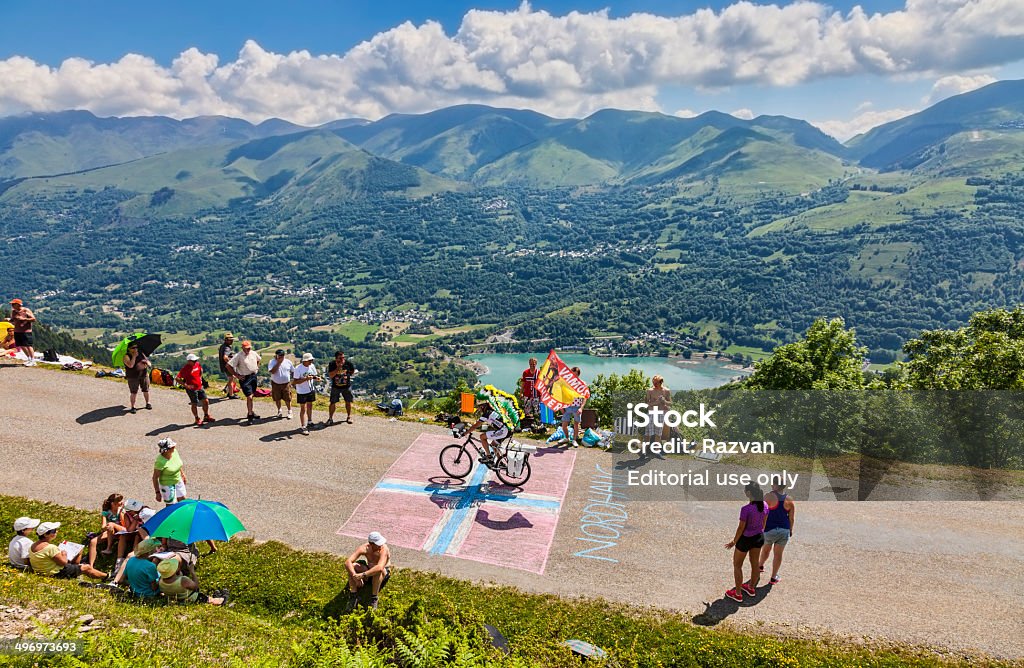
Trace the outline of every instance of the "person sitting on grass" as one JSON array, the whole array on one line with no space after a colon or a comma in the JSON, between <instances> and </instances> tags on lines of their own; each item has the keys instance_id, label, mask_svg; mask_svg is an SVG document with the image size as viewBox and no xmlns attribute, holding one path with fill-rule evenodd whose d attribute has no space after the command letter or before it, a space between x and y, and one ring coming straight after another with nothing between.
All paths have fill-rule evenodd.
<instances>
[{"instance_id":1,"label":"person sitting on grass","mask_svg":"<svg viewBox=\"0 0 1024 668\"><path fill-rule=\"evenodd\" d=\"M186 364L179 370L175 380L183 386L189 399L191 410L197 427L205 422L210 424L216 420L209 413L209 401L203 383L203 370L195 354L189 354L186 359ZM200 419L198 411L200 405L202 406L204 417Z\"/></svg>"},{"instance_id":2,"label":"person sitting on grass","mask_svg":"<svg viewBox=\"0 0 1024 668\"><path fill-rule=\"evenodd\" d=\"M180 561L176 558L169 558L161 561L156 567L160 578L158 585L159 591L165 595L172 602L185 604L198 603L208 603L214 605L223 605L227 599L226 592L215 592L213 598L199 591L198 583L180 573ZM215 594L224 594L219 597Z\"/></svg>"},{"instance_id":3,"label":"person sitting on grass","mask_svg":"<svg viewBox=\"0 0 1024 668\"><path fill-rule=\"evenodd\" d=\"M480 416L477 421L468 427L467 432L471 432L483 425L487 426L480 438L487 454L478 461L488 465L497 461L500 454L498 448L500 441L508 435L508 428L504 423L499 413L493 409L487 399L479 399L476 404Z\"/></svg>"},{"instance_id":4,"label":"person sitting on grass","mask_svg":"<svg viewBox=\"0 0 1024 668\"><path fill-rule=\"evenodd\" d=\"M124 498L122 494L112 493L103 501L101 509L101 536L106 542L106 546L102 553L110 555L114 552L113 546L115 542L120 542L120 536L115 535L126 530L124 516Z\"/></svg>"},{"instance_id":5,"label":"person sitting on grass","mask_svg":"<svg viewBox=\"0 0 1024 668\"><path fill-rule=\"evenodd\" d=\"M39 526L41 520L27 517L19 517L14 521L13 526L15 536L9 544L9 561L12 566L23 571L29 570L29 559L33 542L29 534L34 529Z\"/></svg>"},{"instance_id":6,"label":"person sitting on grass","mask_svg":"<svg viewBox=\"0 0 1024 668\"><path fill-rule=\"evenodd\" d=\"M87 564L80 564L82 552L70 561L64 549L54 543L58 529L62 524L58 522L43 522L37 526L36 531L39 539L31 546L29 560L32 570L38 574L70 579L77 578L81 575L104 580L108 575ZM90 552L95 552L98 538L94 537L90 540L89 547Z\"/></svg>"},{"instance_id":7,"label":"person sitting on grass","mask_svg":"<svg viewBox=\"0 0 1024 668\"><path fill-rule=\"evenodd\" d=\"M158 595L158 582L160 578L152 559L151 555L161 549L161 543L158 539L148 538L139 543L131 557L126 560L114 579L116 585L126 580L132 592L137 596L143 598L152 598Z\"/></svg>"},{"instance_id":8,"label":"person sitting on grass","mask_svg":"<svg viewBox=\"0 0 1024 668\"><path fill-rule=\"evenodd\" d=\"M379 593L389 580L392 570L390 551L386 544L386 539L378 532L374 531L369 534L367 542L360 546L346 559L345 566L348 573L348 589L350 596L347 610L354 609L359 599L360 593L365 586L369 585L371 589L370 606L375 609L378 607L378 599Z\"/></svg>"}]
</instances>

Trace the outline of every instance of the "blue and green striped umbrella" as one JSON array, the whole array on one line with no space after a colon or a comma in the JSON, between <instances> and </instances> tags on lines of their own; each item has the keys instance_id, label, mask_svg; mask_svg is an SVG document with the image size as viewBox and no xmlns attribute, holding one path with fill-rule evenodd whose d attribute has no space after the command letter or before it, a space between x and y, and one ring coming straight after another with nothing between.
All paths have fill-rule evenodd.
<instances>
[{"instance_id":1,"label":"blue and green striped umbrella","mask_svg":"<svg viewBox=\"0 0 1024 668\"><path fill-rule=\"evenodd\" d=\"M224 504L217 502L189 499L164 507L142 526L150 536L171 538L187 544L205 540L227 541L235 534L246 529Z\"/></svg>"}]
</instances>

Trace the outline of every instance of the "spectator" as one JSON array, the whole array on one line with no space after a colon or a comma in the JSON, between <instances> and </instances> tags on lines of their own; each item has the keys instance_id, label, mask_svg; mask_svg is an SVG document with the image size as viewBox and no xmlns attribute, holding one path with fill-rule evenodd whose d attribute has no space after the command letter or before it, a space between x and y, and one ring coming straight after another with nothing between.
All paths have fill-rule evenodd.
<instances>
[{"instance_id":1,"label":"spectator","mask_svg":"<svg viewBox=\"0 0 1024 668\"><path fill-rule=\"evenodd\" d=\"M151 364L147 357L138 348L137 344L131 343L128 348L123 360L125 375L130 393L130 413L136 414L136 399L140 388L146 401L145 408L151 410L152 406L150 402L150 372Z\"/></svg>"},{"instance_id":2,"label":"spectator","mask_svg":"<svg viewBox=\"0 0 1024 668\"><path fill-rule=\"evenodd\" d=\"M294 364L286 358L284 350L278 349L275 353L275 357L268 363L268 370L271 374L272 398L277 408L277 418L282 418L282 400L287 408L287 419L292 419L291 395L291 383Z\"/></svg>"},{"instance_id":3,"label":"spectator","mask_svg":"<svg viewBox=\"0 0 1024 668\"><path fill-rule=\"evenodd\" d=\"M38 539L30 548L29 562L32 570L37 574L54 576L60 578L77 578L83 574L89 577L100 579L106 578L107 574L87 564L82 566L80 562L82 555L81 551L73 560L69 560L67 554L63 548L53 543L61 523L57 522L43 522L36 527ZM90 541L89 548L90 552L94 551L98 540L94 537Z\"/></svg>"},{"instance_id":4,"label":"spectator","mask_svg":"<svg viewBox=\"0 0 1024 668\"><path fill-rule=\"evenodd\" d=\"M0 343L0 349L5 350L9 350L17 347L15 343L13 325L4 328L6 329L2 334L2 343Z\"/></svg>"},{"instance_id":5,"label":"spectator","mask_svg":"<svg viewBox=\"0 0 1024 668\"><path fill-rule=\"evenodd\" d=\"M343 351L336 351L334 360L328 364L328 376L332 379L328 419L326 425L334 425L333 417L338 399L344 397L347 415L346 422L351 424L352 405L353 397L351 390L351 380L356 371L351 361L346 359Z\"/></svg>"},{"instance_id":6,"label":"spectator","mask_svg":"<svg viewBox=\"0 0 1024 668\"><path fill-rule=\"evenodd\" d=\"M15 535L9 545L9 561L12 566L21 570L28 570L31 548L33 541L29 534L34 529L39 526L41 520L27 517L19 517L14 522L13 527Z\"/></svg>"},{"instance_id":7,"label":"spectator","mask_svg":"<svg viewBox=\"0 0 1024 668\"><path fill-rule=\"evenodd\" d=\"M13 326L14 338L14 345L26 355L27 360L23 366L35 366L37 363L34 358L32 324L36 319L32 311L25 307L21 299L15 298L10 301L11 309L10 321Z\"/></svg>"},{"instance_id":8,"label":"spectator","mask_svg":"<svg viewBox=\"0 0 1024 668\"><path fill-rule=\"evenodd\" d=\"M242 350L230 359L228 366L228 373L239 379L239 384L246 399L247 413L247 419L250 423L259 418L254 412L254 397L257 387L257 376L261 359L260 354L252 349L251 341L246 340L241 343Z\"/></svg>"},{"instance_id":9,"label":"spectator","mask_svg":"<svg viewBox=\"0 0 1024 668\"><path fill-rule=\"evenodd\" d=\"M540 399L537 385L538 375L537 358L531 357L528 362L529 365L527 369L523 371L521 378L521 390L524 401L524 413L527 415L535 415L539 414L539 405Z\"/></svg>"},{"instance_id":10,"label":"spectator","mask_svg":"<svg viewBox=\"0 0 1024 668\"><path fill-rule=\"evenodd\" d=\"M106 541L106 547L102 554L113 554L113 542L120 542L120 537L115 535L126 530L124 516L124 497L117 493L111 493L103 502L101 508L101 535ZM94 561L90 558L90 565L94 565Z\"/></svg>"},{"instance_id":11,"label":"spectator","mask_svg":"<svg viewBox=\"0 0 1024 668\"><path fill-rule=\"evenodd\" d=\"M186 359L186 363L178 373L176 379L185 387L190 403L192 413L197 427L205 422L210 424L216 420L209 414L209 401L204 388L203 371L196 355L190 353ZM198 409L201 404L205 418L199 419Z\"/></svg>"},{"instance_id":12,"label":"spectator","mask_svg":"<svg viewBox=\"0 0 1024 668\"><path fill-rule=\"evenodd\" d=\"M578 396L570 405L565 408L561 420L562 429L566 437L571 441L572 447L579 447L580 441L582 435L580 426L582 409L586 402L586 398L582 396ZM579 378L582 370L578 367L572 367L571 371ZM570 433L570 429L574 420L576 424L575 429Z\"/></svg>"},{"instance_id":13,"label":"spectator","mask_svg":"<svg viewBox=\"0 0 1024 668\"><path fill-rule=\"evenodd\" d=\"M312 426L312 409L315 398L315 390L313 386L313 381L319 378L314 362L314 356L310 353L304 353L301 362L294 370L292 384L296 387L297 398L300 414L300 427L303 434L308 435L310 426Z\"/></svg>"},{"instance_id":14,"label":"spectator","mask_svg":"<svg viewBox=\"0 0 1024 668\"><path fill-rule=\"evenodd\" d=\"M768 510L768 515L764 529L764 544L760 552L759 571L763 572L766 562L774 547L774 554L770 584L774 585L779 583L780 579L779 574L785 548L792 536L795 523L795 503L785 492L786 486L781 476L772 476L772 490L764 497Z\"/></svg>"},{"instance_id":15,"label":"spectator","mask_svg":"<svg viewBox=\"0 0 1024 668\"><path fill-rule=\"evenodd\" d=\"M662 376L656 374L652 379L652 388L647 390L646 401L649 407L657 407L664 412L671 407L671 391L663 386L664 380ZM659 414L657 419L651 418L646 429L646 434L650 440L656 440L661 441L667 439L669 434L669 428L664 423L663 417Z\"/></svg>"},{"instance_id":16,"label":"spectator","mask_svg":"<svg viewBox=\"0 0 1024 668\"><path fill-rule=\"evenodd\" d=\"M158 582L159 591L165 595L171 601L184 604L199 603L208 603L214 605L223 605L226 601L226 597L211 597L199 591L198 583L180 573L180 561L176 558L169 558L161 561L156 567L160 578Z\"/></svg>"},{"instance_id":17,"label":"spectator","mask_svg":"<svg viewBox=\"0 0 1024 668\"><path fill-rule=\"evenodd\" d=\"M735 548L733 555L733 564L735 587L726 591L726 596L741 603L745 594L756 597L756 589L759 579L759 564L760 550L764 543L763 532L768 513L762 489L756 482L750 482L743 488L749 502L741 508L739 523L733 540L724 546L728 549ZM743 561L749 557L752 574L749 584L743 581Z\"/></svg>"},{"instance_id":18,"label":"spectator","mask_svg":"<svg viewBox=\"0 0 1024 668\"><path fill-rule=\"evenodd\" d=\"M187 498L187 478L183 470L183 463L176 449L176 442L169 438L158 441L159 454L155 461L152 481L157 501L170 505Z\"/></svg>"},{"instance_id":19,"label":"spectator","mask_svg":"<svg viewBox=\"0 0 1024 668\"><path fill-rule=\"evenodd\" d=\"M370 605L373 609L378 607L378 599L379 593L389 580L392 570L390 551L386 544L386 539L378 532L374 531L369 534L367 542L360 546L346 559L345 566L348 573L348 589L350 596L348 608L353 609L358 601L361 590L367 585L371 587Z\"/></svg>"},{"instance_id":20,"label":"spectator","mask_svg":"<svg viewBox=\"0 0 1024 668\"><path fill-rule=\"evenodd\" d=\"M132 592L137 596L144 598L152 598L158 595L158 582L160 577L155 564L150 556L161 548L161 541L151 538L147 538L139 543L133 554L124 564L121 572L117 574L114 581L116 584L126 579Z\"/></svg>"},{"instance_id":21,"label":"spectator","mask_svg":"<svg viewBox=\"0 0 1024 668\"><path fill-rule=\"evenodd\" d=\"M224 390L227 399L237 399L237 389L234 375L230 372L229 362L234 356L236 352L233 347L234 337L231 332L226 332L223 341L218 350L218 359L221 372L228 378Z\"/></svg>"}]
</instances>

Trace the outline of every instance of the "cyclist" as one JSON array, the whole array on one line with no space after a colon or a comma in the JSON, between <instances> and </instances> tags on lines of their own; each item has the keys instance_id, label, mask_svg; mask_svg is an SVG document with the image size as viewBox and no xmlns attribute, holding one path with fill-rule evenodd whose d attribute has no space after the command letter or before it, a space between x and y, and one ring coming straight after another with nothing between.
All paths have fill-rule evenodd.
<instances>
[{"instance_id":1,"label":"cyclist","mask_svg":"<svg viewBox=\"0 0 1024 668\"><path fill-rule=\"evenodd\" d=\"M498 447L502 439L509 435L509 430L501 418L500 414L494 410L486 399L478 399L476 405L480 416L476 422L467 428L467 434L486 424L486 428L481 437L481 441L487 454L478 460L486 465L491 465L497 462L500 454Z\"/></svg>"}]
</instances>

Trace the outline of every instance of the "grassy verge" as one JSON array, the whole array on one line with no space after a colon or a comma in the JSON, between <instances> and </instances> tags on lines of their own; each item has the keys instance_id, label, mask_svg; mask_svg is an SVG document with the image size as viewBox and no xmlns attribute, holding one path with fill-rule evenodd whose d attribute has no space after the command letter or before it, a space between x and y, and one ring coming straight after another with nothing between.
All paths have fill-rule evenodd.
<instances>
[{"instance_id":1,"label":"grassy verge","mask_svg":"<svg viewBox=\"0 0 1024 668\"><path fill-rule=\"evenodd\" d=\"M0 567L0 598L5 605L29 609L50 620L20 633L25 637L81 637L85 646L81 655L51 660L49 665L74 666L302 666L425 666L566 667L580 664L559 641L577 637L609 649L620 667L730 667L865 666L869 667L1010 665L974 658L951 662L922 650L892 648L870 649L820 641L784 640L702 628L677 614L610 603L603 600L566 600L550 595L529 595L510 587L480 585L400 568L383 594L380 610L343 614L344 563L330 555L297 552L281 544L238 541L223 545L217 555L200 560L199 578L204 589L229 588L234 599L229 608L143 605L68 581L55 580ZM0 526L8 527L20 514L63 522L62 535L73 540L95 524L95 513L0 495ZM504 657L490 645L483 624L495 625L508 639L512 654ZM0 665L33 666L31 658L0 656ZM93 614L95 631L78 633L78 617Z\"/></svg>"}]
</instances>

